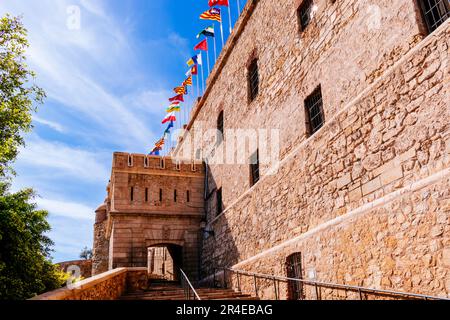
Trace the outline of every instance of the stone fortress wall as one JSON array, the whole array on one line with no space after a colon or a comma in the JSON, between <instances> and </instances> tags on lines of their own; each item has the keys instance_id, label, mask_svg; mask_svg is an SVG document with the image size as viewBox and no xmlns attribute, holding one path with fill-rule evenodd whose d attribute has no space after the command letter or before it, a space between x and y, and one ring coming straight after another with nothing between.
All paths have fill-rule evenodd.
<instances>
[{"instance_id":1,"label":"stone fortress wall","mask_svg":"<svg viewBox=\"0 0 450 320\"><path fill-rule=\"evenodd\" d=\"M248 165L208 165L207 213L209 226L215 235L204 238L201 256L202 277L210 276L214 268L229 267L262 273L286 276L285 259L294 252L302 252L304 275L323 281L444 296L450 295L450 198L449 189L450 117L449 68L450 24L448 20L430 35L426 35L417 1L335 1L315 0L318 9L312 22L303 32L299 32L296 13L300 1L253 0L249 2L210 78L207 92L194 109L188 132L177 152L185 153L187 137L201 129L216 128L218 114L224 111L224 128L280 128L281 167L276 175L266 175L270 166L261 166L261 180L251 187ZM326 125L311 137L307 134L304 101L320 84ZM254 57L258 59L260 81L258 98L250 102L248 98L247 67ZM217 216L215 191L221 188L224 211ZM273 298L273 290L269 284L260 291L263 298ZM199 147L205 151L215 142L211 139ZM251 291L253 278L242 285ZM197 155L193 147L192 158Z\"/></svg>"}]
</instances>

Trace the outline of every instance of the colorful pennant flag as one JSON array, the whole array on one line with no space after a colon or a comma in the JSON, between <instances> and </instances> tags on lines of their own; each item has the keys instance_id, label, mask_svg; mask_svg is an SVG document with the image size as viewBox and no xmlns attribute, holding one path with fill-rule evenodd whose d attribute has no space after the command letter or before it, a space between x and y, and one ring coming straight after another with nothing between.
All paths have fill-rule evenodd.
<instances>
[{"instance_id":1,"label":"colorful pennant flag","mask_svg":"<svg viewBox=\"0 0 450 320\"><path fill-rule=\"evenodd\" d=\"M183 95L187 94L187 90L185 86L181 86L174 88L174 91L176 94Z\"/></svg>"},{"instance_id":2,"label":"colorful pennant flag","mask_svg":"<svg viewBox=\"0 0 450 320\"><path fill-rule=\"evenodd\" d=\"M194 48L195 51L199 50L206 51L208 50L208 46L206 38L205 40L204 40L197 44Z\"/></svg>"},{"instance_id":3,"label":"colorful pennant flag","mask_svg":"<svg viewBox=\"0 0 450 320\"><path fill-rule=\"evenodd\" d=\"M168 101L173 102L177 101L180 102L184 102L184 99L183 94L180 94L176 96L168 99L170 100Z\"/></svg>"},{"instance_id":4,"label":"colorful pennant flag","mask_svg":"<svg viewBox=\"0 0 450 320\"><path fill-rule=\"evenodd\" d=\"M194 75L198 75L198 67L199 66L195 65L191 68L191 74Z\"/></svg>"},{"instance_id":5,"label":"colorful pennant flag","mask_svg":"<svg viewBox=\"0 0 450 320\"><path fill-rule=\"evenodd\" d=\"M207 37L215 37L215 33L214 28L215 27L211 26L209 27L208 27L201 31L197 36L198 39L201 35L203 35Z\"/></svg>"},{"instance_id":6,"label":"colorful pennant flag","mask_svg":"<svg viewBox=\"0 0 450 320\"><path fill-rule=\"evenodd\" d=\"M183 86L191 86L193 85L192 76L190 76L183 82Z\"/></svg>"},{"instance_id":7,"label":"colorful pennant flag","mask_svg":"<svg viewBox=\"0 0 450 320\"><path fill-rule=\"evenodd\" d=\"M160 151L163 149L159 148L156 148L156 147L148 154L151 156L158 156L160 155Z\"/></svg>"},{"instance_id":8,"label":"colorful pennant flag","mask_svg":"<svg viewBox=\"0 0 450 320\"><path fill-rule=\"evenodd\" d=\"M176 117L175 117L174 113L170 113L163 119L162 124L164 124L171 121L173 122L176 121Z\"/></svg>"},{"instance_id":9,"label":"colorful pennant flag","mask_svg":"<svg viewBox=\"0 0 450 320\"><path fill-rule=\"evenodd\" d=\"M174 127L174 123L172 120L168 126L165 131L164 134L170 134L171 129Z\"/></svg>"},{"instance_id":10,"label":"colorful pennant flag","mask_svg":"<svg viewBox=\"0 0 450 320\"><path fill-rule=\"evenodd\" d=\"M162 138L155 143L156 148L162 148L164 146L165 142L164 138Z\"/></svg>"},{"instance_id":11,"label":"colorful pennant flag","mask_svg":"<svg viewBox=\"0 0 450 320\"><path fill-rule=\"evenodd\" d=\"M178 112L180 111L180 106L171 106L173 107L168 107L166 110L167 113Z\"/></svg>"},{"instance_id":12,"label":"colorful pennant flag","mask_svg":"<svg viewBox=\"0 0 450 320\"><path fill-rule=\"evenodd\" d=\"M211 8L200 15L200 19L205 20L211 20L221 22L221 13L220 9L216 8Z\"/></svg>"},{"instance_id":13,"label":"colorful pennant flag","mask_svg":"<svg viewBox=\"0 0 450 320\"><path fill-rule=\"evenodd\" d=\"M187 64L189 67L194 65L198 64L198 55L196 55L194 56L187 61Z\"/></svg>"},{"instance_id":14,"label":"colorful pennant flag","mask_svg":"<svg viewBox=\"0 0 450 320\"><path fill-rule=\"evenodd\" d=\"M209 0L209 5L210 7L217 6L224 6L228 7L229 5L229 1L227 0Z\"/></svg>"}]
</instances>

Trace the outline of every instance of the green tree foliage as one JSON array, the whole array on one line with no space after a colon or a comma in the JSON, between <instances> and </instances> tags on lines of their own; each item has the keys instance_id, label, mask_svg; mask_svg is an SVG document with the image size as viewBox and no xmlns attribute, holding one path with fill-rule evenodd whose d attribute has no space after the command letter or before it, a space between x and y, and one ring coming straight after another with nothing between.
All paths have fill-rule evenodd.
<instances>
[{"instance_id":1,"label":"green tree foliage","mask_svg":"<svg viewBox=\"0 0 450 320\"><path fill-rule=\"evenodd\" d=\"M0 299L26 299L38 294L61 287L66 277L58 268L50 262L50 257L52 242L45 234L51 229L46 219L48 214L46 211L38 210L32 201L35 195L31 189L23 190L16 193L9 193L7 184L0 184Z\"/></svg>"},{"instance_id":2,"label":"green tree foliage","mask_svg":"<svg viewBox=\"0 0 450 320\"><path fill-rule=\"evenodd\" d=\"M44 90L29 82L35 77L34 72L29 69L26 63L25 51L29 45L27 39L27 31L24 27L20 18L7 15L0 19L0 177L4 176L6 172L13 172L9 165L16 157L20 146L24 145L22 134L31 130L32 126L32 119L31 115L36 109L36 105L42 103L45 96Z\"/></svg>"},{"instance_id":3,"label":"green tree foliage","mask_svg":"<svg viewBox=\"0 0 450 320\"><path fill-rule=\"evenodd\" d=\"M8 173L13 172L9 165L16 159L19 147L24 145L23 133L31 130L31 115L36 109L36 104L42 103L45 95L42 89L30 83L34 76L33 72L29 70L25 62L25 50L28 46L27 33L20 19L7 15L0 19L0 300L11 299L26 299L38 294L61 287L68 276L57 267L51 263L50 254L53 243L45 234L51 229L47 219L48 212L37 209L33 201L35 194L30 188L16 193L9 193L9 186L6 182Z\"/></svg>"}]
</instances>

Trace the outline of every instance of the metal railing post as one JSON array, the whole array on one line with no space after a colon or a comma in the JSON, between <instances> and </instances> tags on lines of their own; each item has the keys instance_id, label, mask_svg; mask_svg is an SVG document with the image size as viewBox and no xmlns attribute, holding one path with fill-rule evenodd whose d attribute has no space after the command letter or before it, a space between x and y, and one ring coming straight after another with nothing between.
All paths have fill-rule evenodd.
<instances>
[{"instance_id":1,"label":"metal railing post","mask_svg":"<svg viewBox=\"0 0 450 320\"><path fill-rule=\"evenodd\" d=\"M278 299L277 284L275 276L273 279L274 289L275 296L275 300L280 300Z\"/></svg>"},{"instance_id":2,"label":"metal railing post","mask_svg":"<svg viewBox=\"0 0 450 320\"><path fill-rule=\"evenodd\" d=\"M227 286L226 281L226 270L224 267L223 272L223 287L225 290Z\"/></svg>"},{"instance_id":3,"label":"metal railing post","mask_svg":"<svg viewBox=\"0 0 450 320\"><path fill-rule=\"evenodd\" d=\"M256 275L253 275L254 281L254 288L256 296L257 297L259 297L258 293L257 282Z\"/></svg>"},{"instance_id":4,"label":"metal railing post","mask_svg":"<svg viewBox=\"0 0 450 320\"><path fill-rule=\"evenodd\" d=\"M240 274L238 271L237 275L237 279L238 287L239 292L242 292L240 281Z\"/></svg>"}]
</instances>

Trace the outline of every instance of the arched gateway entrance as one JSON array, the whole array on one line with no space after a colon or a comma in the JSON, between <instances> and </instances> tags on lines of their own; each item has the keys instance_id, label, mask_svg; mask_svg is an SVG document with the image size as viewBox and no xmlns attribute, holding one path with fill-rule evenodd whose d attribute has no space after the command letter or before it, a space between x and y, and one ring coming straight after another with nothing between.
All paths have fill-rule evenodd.
<instances>
[{"instance_id":1,"label":"arched gateway entrance","mask_svg":"<svg viewBox=\"0 0 450 320\"><path fill-rule=\"evenodd\" d=\"M154 279L158 279L170 281L180 281L180 268L183 268L183 249L181 246L172 244L159 244L148 248L148 254L147 265L149 276Z\"/></svg>"}]
</instances>

